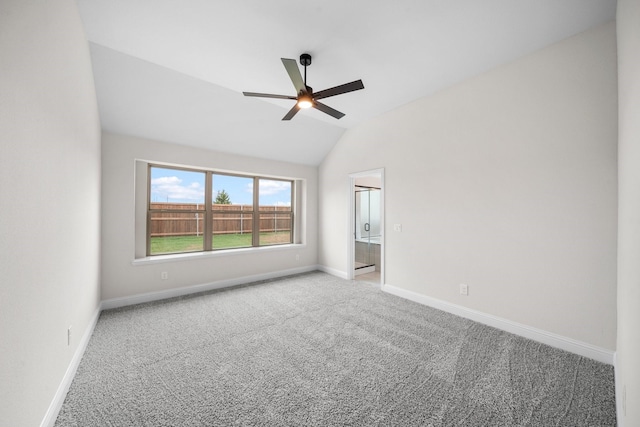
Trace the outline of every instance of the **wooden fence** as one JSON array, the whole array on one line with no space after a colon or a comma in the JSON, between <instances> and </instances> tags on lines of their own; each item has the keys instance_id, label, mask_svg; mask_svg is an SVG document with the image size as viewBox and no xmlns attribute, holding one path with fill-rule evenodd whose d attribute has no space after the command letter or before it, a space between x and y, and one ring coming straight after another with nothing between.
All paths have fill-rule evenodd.
<instances>
[{"instance_id":1,"label":"wooden fence","mask_svg":"<svg viewBox=\"0 0 640 427\"><path fill-rule=\"evenodd\" d=\"M252 205L213 204L213 234L243 234L252 232L254 215L259 215L260 221L260 232L268 232L291 231L292 215L288 206L260 206L259 213L251 212ZM182 204L153 202L150 206L152 210L161 210L165 209L190 211L202 209L200 213L190 212L181 213L177 212L153 212L150 219L151 237L202 235L204 231L204 212L202 204Z\"/></svg>"}]
</instances>

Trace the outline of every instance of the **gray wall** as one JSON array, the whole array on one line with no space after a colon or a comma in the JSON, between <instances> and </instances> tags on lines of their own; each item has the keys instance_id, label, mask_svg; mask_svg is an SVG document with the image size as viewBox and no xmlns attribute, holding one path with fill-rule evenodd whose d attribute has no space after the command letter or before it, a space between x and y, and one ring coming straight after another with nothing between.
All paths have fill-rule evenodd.
<instances>
[{"instance_id":1,"label":"gray wall","mask_svg":"<svg viewBox=\"0 0 640 427\"><path fill-rule=\"evenodd\" d=\"M317 263L317 168L211 151L133 137L103 133L102 156L102 299L107 300L233 280L301 269L314 269ZM306 209L298 215L305 225L304 245L265 248L260 250L233 250L222 256L211 255L180 258L165 262L133 264L136 254L135 234L144 241L146 188L144 184L138 188L138 195L134 190L136 160L165 163L267 176L274 176L300 179L304 181L306 189L304 196ZM136 223L136 197L142 208L138 207L138 214L143 213ZM168 280L161 280L161 272L168 272ZM144 244L141 252L138 244L138 253L144 255Z\"/></svg>"},{"instance_id":2,"label":"gray wall","mask_svg":"<svg viewBox=\"0 0 640 427\"><path fill-rule=\"evenodd\" d=\"M618 307L617 388L620 405L618 415L621 426L640 426L640 236L640 0L619 0L617 19L619 82L619 218L618 241ZM626 398L626 403L623 408L622 402Z\"/></svg>"},{"instance_id":3,"label":"gray wall","mask_svg":"<svg viewBox=\"0 0 640 427\"><path fill-rule=\"evenodd\" d=\"M320 231L319 264L346 274L348 239L348 173L385 168L385 283L397 287L610 350L616 349L617 107L615 24L611 22L390 112L346 132L320 166ZM459 295L459 283L469 284L469 296ZM393 224L402 224L402 232L393 232Z\"/></svg>"},{"instance_id":4,"label":"gray wall","mask_svg":"<svg viewBox=\"0 0 640 427\"><path fill-rule=\"evenodd\" d=\"M100 127L88 49L75 2L71 0L49 2L25 0L3 0L0 5L0 198L2 205L0 221L0 424L4 426L37 426L43 420L83 335L91 325L99 305ZM67 346L67 329L72 326L71 345Z\"/></svg>"}]
</instances>

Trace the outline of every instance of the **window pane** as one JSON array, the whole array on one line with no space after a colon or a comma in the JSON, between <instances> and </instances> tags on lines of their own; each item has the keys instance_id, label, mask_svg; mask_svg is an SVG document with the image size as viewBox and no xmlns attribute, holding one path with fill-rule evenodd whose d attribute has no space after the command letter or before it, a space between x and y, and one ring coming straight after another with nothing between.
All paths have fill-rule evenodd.
<instances>
[{"instance_id":1,"label":"window pane","mask_svg":"<svg viewBox=\"0 0 640 427\"><path fill-rule=\"evenodd\" d=\"M213 174L212 200L214 205L214 210L218 209L219 205L244 205L253 206L253 177L242 177L227 175Z\"/></svg>"},{"instance_id":2,"label":"window pane","mask_svg":"<svg viewBox=\"0 0 640 427\"><path fill-rule=\"evenodd\" d=\"M259 229L260 231L259 242L260 246L287 243L292 243L292 232L291 193L292 185L291 181L264 179L259 179L259 201L260 219Z\"/></svg>"},{"instance_id":3,"label":"window pane","mask_svg":"<svg viewBox=\"0 0 640 427\"><path fill-rule=\"evenodd\" d=\"M263 210L260 214L260 231L259 242L260 246L289 243L292 243L291 227L292 221L292 215L287 207L274 207L275 211L265 213ZM279 210L287 210L283 212Z\"/></svg>"},{"instance_id":4,"label":"window pane","mask_svg":"<svg viewBox=\"0 0 640 427\"><path fill-rule=\"evenodd\" d=\"M290 212L291 208L291 181L287 181L264 179L259 179L259 200L260 210L273 210L273 206L286 207Z\"/></svg>"},{"instance_id":5,"label":"window pane","mask_svg":"<svg viewBox=\"0 0 640 427\"><path fill-rule=\"evenodd\" d=\"M212 174L213 187L212 191L213 229L212 245L214 250L231 248L252 247L253 205L253 178L218 174Z\"/></svg>"},{"instance_id":6,"label":"window pane","mask_svg":"<svg viewBox=\"0 0 640 427\"><path fill-rule=\"evenodd\" d=\"M203 239L204 217L203 213L193 212L184 213L166 212L159 213L151 213L150 218L150 255L185 252L199 251L203 251Z\"/></svg>"},{"instance_id":7,"label":"window pane","mask_svg":"<svg viewBox=\"0 0 640 427\"><path fill-rule=\"evenodd\" d=\"M163 203L165 209L193 209L204 210L205 180L205 172L198 172L156 167L151 167L151 175L150 198L150 203ZM188 207L184 206L186 203Z\"/></svg>"},{"instance_id":8,"label":"window pane","mask_svg":"<svg viewBox=\"0 0 640 427\"><path fill-rule=\"evenodd\" d=\"M224 249L231 248L248 247L252 246L253 213L251 213L252 205L228 205L224 206L216 206L216 210L213 214L213 232L212 243L213 249Z\"/></svg>"}]
</instances>

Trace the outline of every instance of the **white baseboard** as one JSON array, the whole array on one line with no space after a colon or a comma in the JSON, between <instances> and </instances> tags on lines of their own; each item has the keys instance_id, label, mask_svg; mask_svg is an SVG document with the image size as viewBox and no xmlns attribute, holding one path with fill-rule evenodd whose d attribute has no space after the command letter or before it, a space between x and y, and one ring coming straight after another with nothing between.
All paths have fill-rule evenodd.
<instances>
[{"instance_id":1,"label":"white baseboard","mask_svg":"<svg viewBox=\"0 0 640 427\"><path fill-rule=\"evenodd\" d=\"M48 409L39 427L53 427L64 402L77 370L94 330L101 312L100 306L94 314L79 343L60 384Z\"/></svg>"},{"instance_id":2,"label":"white baseboard","mask_svg":"<svg viewBox=\"0 0 640 427\"><path fill-rule=\"evenodd\" d=\"M261 274L228 279L202 284L170 289L166 290L111 299L103 300L101 304L101 309L105 310L143 303L155 301L219 289L263 280L267 280L290 275L314 271L320 268L316 265L312 265L304 267L278 271Z\"/></svg>"},{"instance_id":3,"label":"white baseboard","mask_svg":"<svg viewBox=\"0 0 640 427\"><path fill-rule=\"evenodd\" d=\"M613 365L615 352L573 339L518 323L478 311L410 291L391 285L386 284L382 286L382 290L388 293L425 305L447 312L533 340L560 349L607 364Z\"/></svg>"},{"instance_id":4,"label":"white baseboard","mask_svg":"<svg viewBox=\"0 0 640 427\"><path fill-rule=\"evenodd\" d=\"M346 280L348 279L348 277L347 273L342 271L325 266L321 265L317 266L318 270L329 274Z\"/></svg>"}]
</instances>

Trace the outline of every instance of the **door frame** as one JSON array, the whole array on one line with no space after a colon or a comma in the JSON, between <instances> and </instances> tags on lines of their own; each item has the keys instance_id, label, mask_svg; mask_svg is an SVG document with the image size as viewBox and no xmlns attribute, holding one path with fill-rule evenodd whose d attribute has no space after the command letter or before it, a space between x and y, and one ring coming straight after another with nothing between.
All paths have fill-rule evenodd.
<instances>
[{"instance_id":1,"label":"door frame","mask_svg":"<svg viewBox=\"0 0 640 427\"><path fill-rule=\"evenodd\" d=\"M385 191L384 168L369 170L349 174L348 179L347 193L348 201L348 242L347 279L353 280L355 276L355 272L354 268L355 262L355 212L355 187L356 179L369 176L375 176L380 178L380 251L381 255L380 264L380 283L381 289L385 281L385 238L385 222L384 218L385 206Z\"/></svg>"}]
</instances>

